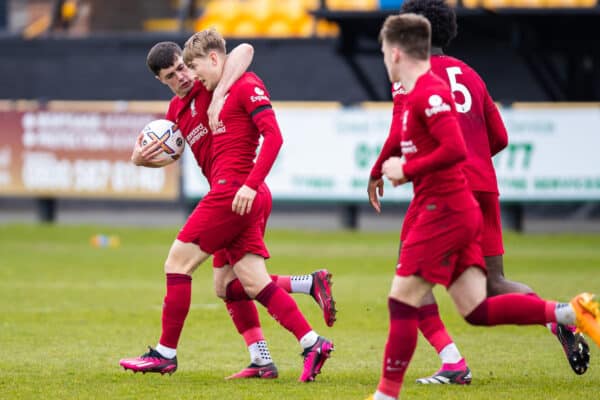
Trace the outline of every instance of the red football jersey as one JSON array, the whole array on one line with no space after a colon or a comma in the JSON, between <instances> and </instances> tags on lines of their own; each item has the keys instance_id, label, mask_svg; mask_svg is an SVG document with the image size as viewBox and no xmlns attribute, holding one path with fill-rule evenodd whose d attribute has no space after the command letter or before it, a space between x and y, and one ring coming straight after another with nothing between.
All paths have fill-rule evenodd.
<instances>
[{"instance_id":1,"label":"red football jersey","mask_svg":"<svg viewBox=\"0 0 600 400\"><path fill-rule=\"evenodd\" d=\"M236 186L246 185L255 190L261 185L272 166L278 153L282 141L280 132L272 110L268 92L263 82L253 73L247 72L232 85L220 115L219 128L212 133L212 169L210 181L213 188L220 184L232 183ZM261 133L265 138L255 165L254 161Z\"/></svg>"},{"instance_id":2,"label":"red football jersey","mask_svg":"<svg viewBox=\"0 0 600 400\"><path fill-rule=\"evenodd\" d=\"M498 110L487 90L486 86L482 79L470 66L458 59L444 55L433 55L431 59L432 71L448 83L453 94L457 109L459 122L463 133L468 153L467 161L463 167L469 183L471 190L498 193L498 188L496 176L491 157L507 146L508 140L507 132Z\"/></svg>"},{"instance_id":3,"label":"red football jersey","mask_svg":"<svg viewBox=\"0 0 600 400\"><path fill-rule=\"evenodd\" d=\"M499 112L487 90L486 85L478 74L464 62L455 58L444 55L432 55L431 60L432 71L444 80L450 87L458 110L458 119L467 147L467 160L463 166L471 190L476 191L499 193L496 176L491 157L503 149L508 143L507 132ZM394 114L401 110L406 93L398 82L392 85L392 94L394 101Z\"/></svg>"},{"instance_id":4,"label":"red football jersey","mask_svg":"<svg viewBox=\"0 0 600 400\"><path fill-rule=\"evenodd\" d=\"M400 144L406 162L403 169L406 177L413 182L415 198L457 193L466 193L470 195L465 176L461 168L461 162L466 159L466 148L457 119L453 97L446 83L432 72L429 71L418 78L412 91L406 95L401 112L394 115L393 119L397 120L392 135L395 142ZM468 196L461 200L474 204L474 200L470 202Z\"/></svg>"},{"instance_id":5,"label":"red football jersey","mask_svg":"<svg viewBox=\"0 0 600 400\"><path fill-rule=\"evenodd\" d=\"M208 92L199 81L196 81L188 94L183 99L175 95L170 102L168 110L165 118L176 123L181 131L205 177L209 178L211 169L210 167L211 159L211 137L209 134L207 111L212 98L212 92Z\"/></svg>"}]
</instances>

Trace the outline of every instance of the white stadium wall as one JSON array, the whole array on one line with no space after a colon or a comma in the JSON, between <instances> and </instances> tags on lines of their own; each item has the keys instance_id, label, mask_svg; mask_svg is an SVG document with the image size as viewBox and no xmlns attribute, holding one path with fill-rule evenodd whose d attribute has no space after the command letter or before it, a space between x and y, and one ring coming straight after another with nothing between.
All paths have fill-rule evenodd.
<instances>
[{"instance_id":1,"label":"white stadium wall","mask_svg":"<svg viewBox=\"0 0 600 400\"><path fill-rule=\"evenodd\" d=\"M369 172L387 136L391 117L391 104L365 105L353 108L313 106L308 104L275 107L285 143L267 181L275 199L333 201L344 200L364 202ZM549 105L545 107L521 107L500 109L509 133L509 146L494 158L502 201L585 201L600 200L600 107L563 107ZM195 198L202 196L208 189L190 154L186 154L183 167L184 173L183 189L186 197ZM395 189L387 185L384 201L409 201L411 197L410 184Z\"/></svg>"}]
</instances>

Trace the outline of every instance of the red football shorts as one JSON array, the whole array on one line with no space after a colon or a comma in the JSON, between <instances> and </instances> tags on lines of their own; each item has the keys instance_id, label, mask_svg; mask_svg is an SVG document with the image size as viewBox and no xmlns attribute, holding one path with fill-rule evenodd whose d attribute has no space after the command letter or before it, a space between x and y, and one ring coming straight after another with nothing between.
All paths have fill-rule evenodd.
<instances>
[{"instance_id":1,"label":"red football shorts","mask_svg":"<svg viewBox=\"0 0 600 400\"><path fill-rule=\"evenodd\" d=\"M262 235L263 239L266 230L266 226L272 210L272 200L271 193L266 183L263 183L258 190L266 193L268 195L266 197L267 201L264 208L264 224L262 227ZM221 268L227 265L234 265L229 263L229 255L227 249L221 249L213 254L213 268Z\"/></svg>"},{"instance_id":2,"label":"red football shorts","mask_svg":"<svg viewBox=\"0 0 600 400\"><path fill-rule=\"evenodd\" d=\"M498 194L489 192L479 192L475 191L473 193L480 207L483 218L483 224L482 239L481 243L482 251L484 257L491 256L498 256L504 254L500 208Z\"/></svg>"},{"instance_id":3,"label":"red football shorts","mask_svg":"<svg viewBox=\"0 0 600 400\"><path fill-rule=\"evenodd\" d=\"M472 266L478 267L485 271L485 266L480 245L482 225L481 212L476 206L471 195L462 194L448 198L432 198L410 206L404 221L401 238L403 238L396 274L400 276L406 276L417 275L432 283L441 284L448 287L468 268Z\"/></svg>"},{"instance_id":4,"label":"red football shorts","mask_svg":"<svg viewBox=\"0 0 600 400\"><path fill-rule=\"evenodd\" d=\"M234 265L247 253L255 254L269 259L269 253L264 243L263 237L266 224L266 218L270 213L272 204L271 195L265 184L258 189L250 214L240 216L231 210L232 202L238 188L223 188L217 191L210 191L199 203L187 220L177 237L181 242L197 244L204 252L216 255L212 264L221 267L226 264Z\"/></svg>"}]
</instances>

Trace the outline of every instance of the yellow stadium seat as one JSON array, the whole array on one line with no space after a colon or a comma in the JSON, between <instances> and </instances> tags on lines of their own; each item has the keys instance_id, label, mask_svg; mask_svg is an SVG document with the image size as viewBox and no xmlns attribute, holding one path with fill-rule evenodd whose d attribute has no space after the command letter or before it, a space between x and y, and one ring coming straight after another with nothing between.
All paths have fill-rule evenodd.
<instances>
[{"instance_id":1,"label":"yellow stadium seat","mask_svg":"<svg viewBox=\"0 0 600 400\"><path fill-rule=\"evenodd\" d=\"M239 9L238 2L233 0L220 0L218 1L210 1L206 6L203 15L198 20L196 26L196 30L201 30L209 27L213 27L219 31L222 35L226 36L232 33Z\"/></svg>"},{"instance_id":2,"label":"yellow stadium seat","mask_svg":"<svg viewBox=\"0 0 600 400\"><path fill-rule=\"evenodd\" d=\"M74 19L77 13L77 3L73 0L68 0L63 3L61 10L61 13L63 20L68 21Z\"/></svg>"},{"instance_id":3,"label":"yellow stadium seat","mask_svg":"<svg viewBox=\"0 0 600 400\"><path fill-rule=\"evenodd\" d=\"M307 19L310 20L310 16L299 0L286 0L277 2L275 3L272 9L272 17L277 20L286 21L290 26L291 34L294 36L301 36L301 32L305 31L307 24Z\"/></svg>"},{"instance_id":4,"label":"yellow stadium seat","mask_svg":"<svg viewBox=\"0 0 600 400\"><path fill-rule=\"evenodd\" d=\"M215 18L203 18L198 20L194 27L195 31L200 31L205 29L214 28L220 33L224 35L229 31L230 25L225 21L221 19Z\"/></svg>"},{"instance_id":5,"label":"yellow stadium seat","mask_svg":"<svg viewBox=\"0 0 600 400\"><path fill-rule=\"evenodd\" d=\"M295 21L294 23L293 30L297 36L302 37L307 37L312 36L315 30L315 21L312 16L308 14L304 14L301 19Z\"/></svg>"},{"instance_id":6,"label":"yellow stadium seat","mask_svg":"<svg viewBox=\"0 0 600 400\"><path fill-rule=\"evenodd\" d=\"M175 18L157 18L155 19L148 19L143 22L143 27L144 31L177 31L179 28L179 21Z\"/></svg>"},{"instance_id":7,"label":"yellow stadium seat","mask_svg":"<svg viewBox=\"0 0 600 400\"><path fill-rule=\"evenodd\" d=\"M513 2L512 6L518 8L541 8L545 6L546 0L513 0Z\"/></svg>"},{"instance_id":8,"label":"yellow stadium seat","mask_svg":"<svg viewBox=\"0 0 600 400\"><path fill-rule=\"evenodd\" d=\"M315 28L315 32L318 37L331 37L339 35L339 27L336 23L324 20L316 20Z\"/></svg>"},{"instance_id":9,"label":"yellow stadium seat","mask_svg":"<svg viewBox=\"0 0 600 400\"><path fill-rule=\"evenodd\" d=\"M320 0L300 0L301 3L303 8L310 10L312 10L317 9L320 5Z\"/></svg>"},{"instance_id":10,"label":"yellow stadium seat","mask_svg":"<svg viewBox=\"0 0 600 400\"><path fill-rule=\"evenodd\" d=\"M231 28L231 36L240 37L255 37L259 35L260 30L255 20L248 19L244 20L239 20L233 23Z\"/></svg>"},{"instance_id":11,"label":"yellow stadium seat","mask_svg":"<svg viewBox=\"0 0 600 400\"><path fill-rule=\"evenodd\" d=\"M197 30L213 27L226 36L247 37L259 36L274 37L307 37L316 33L322 36L329 36L337 34L338 30L336 25L322 23L317 30L315 20L307 11L318 8L321 0L223 0L219 1L213 0L206 5L204 14L197 21L195 26ZM338 2L345 3L345 7L364 9L370 7L374 7L378 0L332 0Z\"/></svg>"},{"instance_id":12,"label":"yellow stadium seat","mask_svg":"<svg viewBox=\"0 0 600 400\"><path fill-rule=\"evenodd\" d=\"M576 0L546 0L546 6L549 7L559 8L560 7L578 7L578 1Z\"/></svg>"},{"instance_id":13,"label":"yellow stadium seat","mask_svg":"<svg viewBox=\"0 0 600 400\"><path fill-rule=\"evenodd\" d=\"M283 0L279 1L265 0L254 0L254 4L253 11L258 21L259 31L261 35L269 37L285 37L300 36L302 30L306 31L306 19L308 15L299 0ZM259 15L256 15L257 11Z\"/></svg>"},{"instance_id":14,"label":"yellow stadium seat","mask_svg":"<svg viewBox=\"0 0 600 400\"><path fill-rule=\"evenodd\" d=\"M511 0L481 0L481 5L485 8L493 9L505 7L509 7L513 6L513 1Z\"/></svg>"},{"instance_id":15,"label":"yellow stadium seat","mask_svg":"<svg viewBox=\"0 0 600 400\"><path fill-rule=\"evenodd\" d=\"M479 0L463 0L462 3L464 7L469 8L476 8L481 6L481 1Z\"/></svg>"},{"instance_id":16,"label":"yellow stadium seat","mask_svg":"<svg viewBox=\"0 0 600 400\"><path fill-rule=\"evenodd\" d=\"M328 8L334 10L346 10L351 11L355 10L359 11L374 10L379 8L378 0L327 0L326 3Z\"/></svg>"},{"instance_id":17,"label":"yellow stadium seat","mask_svg":"<svg viewBox=\"0 0 600 400\"><path fill-rule=\"evenodd\" d=\"M289 37L293 36L293 31L291 26L288 21L283 20L279 19L273 19L262 31L265 37L276 37L280 38Z\"/></svg>"}]
</instances>

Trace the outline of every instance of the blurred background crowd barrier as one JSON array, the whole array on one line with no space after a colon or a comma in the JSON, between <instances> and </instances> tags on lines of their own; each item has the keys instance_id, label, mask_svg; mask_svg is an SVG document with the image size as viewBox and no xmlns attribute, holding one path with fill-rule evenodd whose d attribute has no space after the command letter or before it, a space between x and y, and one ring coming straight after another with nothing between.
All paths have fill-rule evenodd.
<instances>
[{"instance_id":1,"label":"blurred background crowd barrier","mask_svg":"<svg viewBox=\"0 0 600 400\"><path fill-rule=\"evenodd\" d=\"M162 170L138 168L128 162L134 139L146 122L163 116L172 93L151 76L144 63L147 51L157 41L172 40L182 45L194 31L213 26L226 36L229 48L246 41L256 48L252 69L264 79L274 101L286 144L268 180L276 200L275 214L311 213L335 214L347 228L361 226L361 218L368 210L365 193L369 170L386 137L391 116L390 91L376 35L385 17L398 11L402 1L366 0L178 0L45 0L0 0L0 50L4 58L0 68L0 118L3 139L0 143L0 208L5 214L25 204L42 220L55 221L57 205L85 209L85 204L108 204L108 209L139 208L140 201L170 208L192 204L208 190L189 155L178 165ZM590 229L600 229L600 159L596 154L600 144L600 47L595 43L600 35L600 8L596 0L452 0L458 15L459 35L447 52L468 62L483 76L494 99L498 102L509 131L510 146L495 159L502 198L509 224L520 230L527 215L593 222ZM410 200L410 187L386 191L385 200L404 205Z\"/></svg>"}]
</instances>

